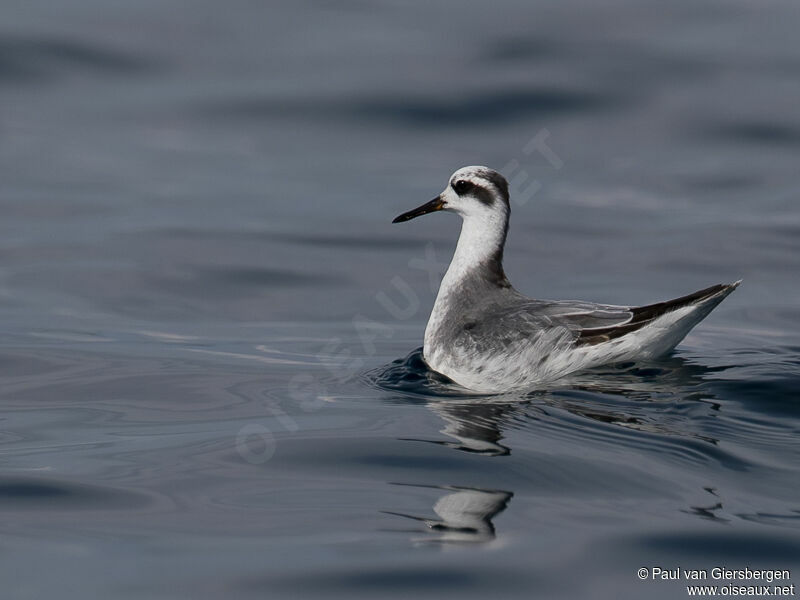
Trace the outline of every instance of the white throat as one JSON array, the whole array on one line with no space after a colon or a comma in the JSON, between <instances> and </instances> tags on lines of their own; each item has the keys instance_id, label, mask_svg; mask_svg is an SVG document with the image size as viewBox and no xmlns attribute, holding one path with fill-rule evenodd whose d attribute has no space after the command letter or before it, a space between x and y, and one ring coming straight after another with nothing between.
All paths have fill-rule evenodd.
<instances>
[{"instance_id":1,"label":"white throat","mask_svg":"<svg viewBox=\"0 0 800 600\"><path fill-rule=\"evenodd\" d=\"M453 258L441 284L437 300L445 293L452 291L467 274L494 261L502 261L503 248L505 243L508 221L508 211L501 211L494 210L478 215L464 215L461 231Z\"/></svg>"}]
</instances>

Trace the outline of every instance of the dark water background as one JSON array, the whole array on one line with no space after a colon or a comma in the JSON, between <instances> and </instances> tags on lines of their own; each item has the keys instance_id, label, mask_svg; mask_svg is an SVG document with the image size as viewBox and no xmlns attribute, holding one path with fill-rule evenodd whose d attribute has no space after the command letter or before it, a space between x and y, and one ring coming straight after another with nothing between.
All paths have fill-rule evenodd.
<instances>
[{"instance_id":1,"label":"dark water background","mask_svg":"<svg viewBox=\"0 0 800 600\"><path fill-rule=\"evenodd\" d=\"M519 597L682 598L682 583L639 581L638 567L760 567L800 569L800 276L800 13L795 2L394 2L30 1L6 0L0 9L0 579L7 598ZM392 227L390 218L435 196L456 167L487 163L516 178L506 272L530 296L645 304L744 277L744 283L666 361L613 367L523 397L469 398L426 374L418 354L441 263L448 261L459 229L456 217L443 214Z\"/></svg>"}]
</instances>

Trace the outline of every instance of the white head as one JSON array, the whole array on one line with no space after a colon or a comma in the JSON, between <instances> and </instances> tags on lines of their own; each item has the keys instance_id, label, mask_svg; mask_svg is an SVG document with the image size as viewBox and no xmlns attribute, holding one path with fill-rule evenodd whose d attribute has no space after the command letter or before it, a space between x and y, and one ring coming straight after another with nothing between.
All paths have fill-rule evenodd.
<instances>
[{"instance_id":1,"label":"white head","mask_svg":"<svg viewBox=\"0 0 800 600\"><path fill-rule=\"evenodd\" d=\"M394 223L403 222L428 213L443 210L457 213L464 219L483 221L488 225L502 224L505 229L510 211L508 185L505 178L495 170L482 166L468 166L459 169L453 173L445 190L431 201L394 219Z\"/></svg>"},{"instance_id":2,"label":"white head","mask_svg":"<svg viewBox=\"0 0 800 600\"><path fill-rule=\"evenodd\" d=\"M511 287L502 269L503 248L506 238L510 210L507 180L497 172L484 166L469 166L457 170L450 178L447 188L431 201L394 219L394 223L403 222L428 213L442 210L454 212L460 215L463 221L461 233L454 256L440 290L440 296L454 284L457 288L464 273L480 269L482 281L487 281L502 288Z\"/></svg>"}]
</instances>

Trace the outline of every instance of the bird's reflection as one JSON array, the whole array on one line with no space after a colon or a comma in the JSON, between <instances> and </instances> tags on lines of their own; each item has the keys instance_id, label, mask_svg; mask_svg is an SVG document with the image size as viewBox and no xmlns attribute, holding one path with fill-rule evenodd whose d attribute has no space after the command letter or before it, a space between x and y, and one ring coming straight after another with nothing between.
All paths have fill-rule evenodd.
<instances>
[{"instance_id":1,"label":"bird's reflection","mask_svg":"<svg viewBox=\"0 0 800 600\"><path fill-rule=\"evenodd\" d=\"M712 367L693 363L682 357L673 355L648 363L621 363L577 373L559 381L558 389L569 388L622 396L630 400L653 400L668 395L679 395L686 399L700 399L708 396L709 375L725 371L727 366Z\"/></svg>"},{"instance_id":2,"label":"bird's reflection","mask_svg":"<svg viewBox=\"0 0 800 600\"><path fill-rule=\"evenodd\" d=\"M599 371L590 371L563 381L560 387L536 392L489 396L428 398L426 407L444 421L444 427L439 431L450 439L403 438L409 441L422 441L486 456L505 456L513 450L504 440L504 432L511 424L528 422L546 418L550 409L561 410L582 418L643 432L691 438L715 444L716 438L681 426L687 423L679 417L671 419L647 409L649 404L693 401L703 403L709 410L716 411L720 408L703 377L712 369L692 364L680 357L672 357L651 365L635 364L620 365Z\"/></svg>"},{"instance_id":3,"label":"bird's reflection","mask_svg":"<svg viewBox=\"0 0 800 600\"><path fill-rule=\"evenodd\" d=\"M583 372L562 381L562 388L541 394L540 402L544 405L564 410L576 416L633 430L678 438L689 438L716 445L717 438L698 430L683 412L701 406L707 411L719 411L720 405L713 392L713 381L706 377L712 373L722 371L728 367L715 368L694 364L681 357L671 356L652 363L629 363ZM671 405L669 410L653 409L659 405Z\"/></svg>"},{"instance_id":4,"label":"bird's reflection","mask_svg":"<svg viewBox=\"0 0 800 600\"><path fill-rule=\"evenodd\" d=\"M454 486L412 486L414 487L439 489L447 493L438 498L433 507L436 518L418 516L392 511L383 511L387 514L402 517L423 523L429 530L428 535L424 537L414 538L414 542L461 543L484 543L495 539L495 529L492 519L506 508L513 495L513 492Z\"/></svg>"},{"instance_id":5,"label":"bird's reflection","mask_svg":"<svg viewBox=\"0 0 800 600\"><path fill-rule=\"evenodd\" d=\"M699 365L679 356L671 356L649 363L625 363L578 373L558 381L543 389L530 392L495 395L466 395L464 390L435 376L426 366L421 357L421 348L402 360L398 360L379 371L373 381L381 388L405 393L392 399L397 402L421 401L446 424L440 431L449 439L403 438L447 446L462 451L489 456L509 455L514 450L504 439L504 431L511 422L523 423L548 418L549 409L561 410L578 417L628 429L668 436L687 437L715 444L716 438L692 426L691 421L682 417L681 411L696 411L699 404L709 411L718 411L720 407L714 392L718 374L728 368ZM651 410L652 405L672 405L667 411Z\"/></svg>"},{"instance_id":6,"label":"bird's reflection","mask_svg":"<svg viewBox=\"0 0 800 600\"><path fill-rule=\"evenodd\" d=\"M647 434L686 439L714 445L718 442L692 418L698 410L717 411L721 408L714 395L713 380L706 375L725 369L700 366L675 356L650 364L617 365L579 374L550 388L528 393L481 396L458 394L458 390L436 381L435 393L420 394L417 359L413 356L393 367L401 376L397 388L403 391L410 385L414 394L395 397L397 402L419 401L445 423L439 431L446 439L402 438L407 441L425 442L487 457L504 457L513 453L513 447L506 439L507 432L515 428L529 428L539 421L545 428L563 424L565 414ZM510 491L443 485L428 486L445 492L433 506L434 518L392 511L388 513L424 523L430 531L426 537L414 541L461 542L481 543L496 539L492 519L506 508L514 494ZM693 506L687 512L706 519L719 520L720 504ZM581 426L576 424L576 430L580 436ZM385 377L381 385L388 388ZM410 379L406 371L416 375Z\"/></svg>"},{"instance_id":7,"label":"bird's reflection","mask_svg":"<svg viewBox=\"0 0 800 600\"><path fill-rule=\"evenodd\" d=\"M390 511L383 512L424 523L429 529L428 536L411 538L415 543L486 543L495 539L495 529L492 519L506 508L514 493L509 491L457 486L419 486L414 487L438 489L447 492L438 498L433 507L437 519ZM521 403L460 403L449 400L427 402L426 406L445 421L445 427L439 431L452 439L450 441L413 439L408 441L424 441L484 456L504 456L510 454L510 449L499 442L503 439L502 426L515 414L521 412Z\"/></svg>"},{"instance_id":8,"label":"bird's reflection","mask_svg":"<svg viewBox=\"0 0 800 600\"><path fill-rule=\"evenodd\" d=\"M499 442L503 439L502 425L515 414L522 412L523 407L520 403L506 402L481 404L475 403L462 403L449 400L427 402L427 407L445 421L445 427L439 431L450 438L450 440L428 440L413 438L404 438L408 441L422 441L447 446L455 449L487 456L502 456L510 454L510 448Z\"/></svg>"}]
</instances>

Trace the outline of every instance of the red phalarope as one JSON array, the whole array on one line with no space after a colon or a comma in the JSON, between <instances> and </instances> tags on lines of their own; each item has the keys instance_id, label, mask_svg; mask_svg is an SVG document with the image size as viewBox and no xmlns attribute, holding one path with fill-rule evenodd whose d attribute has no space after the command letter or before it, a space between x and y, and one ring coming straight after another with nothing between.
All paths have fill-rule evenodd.
<instances>
[{"instance_id":1,"label":"red phalarope","mask_svg":"<svg viewBox=\"0 0 800 600\"><path fill-rule=\"evenodd\" d=\"M680 298L641 307L605 305L579 301L553 301L528 298L514 289L504 273L502 262L510 214L508 183L501 174L484 166L469 166L458 170L451 176L448 187L433 200L394 219L395 224L432 212L443 210L458 213L464 222L453 258L442 281L424 336L423 357L429 367L468 389L479 392L497 393L532 388L576 371L616 362L652 359L670 351L741 282L715 285Z\"/></svg>"}]
</instances>

